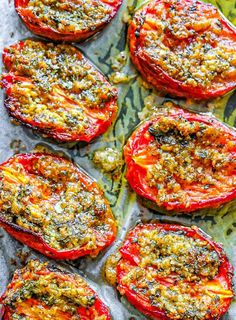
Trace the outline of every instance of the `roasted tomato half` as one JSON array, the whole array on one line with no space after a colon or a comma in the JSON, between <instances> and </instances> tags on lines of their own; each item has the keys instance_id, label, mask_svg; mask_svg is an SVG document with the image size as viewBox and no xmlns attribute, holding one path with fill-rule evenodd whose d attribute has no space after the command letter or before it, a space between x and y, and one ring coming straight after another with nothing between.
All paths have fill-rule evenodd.
<instances>
[{"instance_id":1,"label":"roasted tomato half","mask_svg":"<svg viewBox=\"0 0 236 320\"><path fill-rule=\"evenodd\" d=\"M37 130L54 139L67 142L76 141L84 141L88 142L99 135L105 132L115 118L117 111L117 90L109 84L102 74L86 59L78 49L69 45L46 43L40 41L26 40L4 49L3 56L3 61L9 72L8 74L3 74L2 83L8 97L4 103L10 115L26 126Z\"/></svg>"},{"instance_id":2,"label":"roasted tomato half","mask_svg":"<svg viewBox=\"0 0 236 320\"><path fill-rule=\"evenodd\" d=\"M158 210L164 210L180 212L190 212L208 208L215 208L236 198L236 132L211 116L200 114L199 115L176 109L168 113L161 113L155 117L144 122L136 129L129 139L124 149L124 154L127 167L127 178L132 188L152 206Z\"/></svg>"},{"instance_id":3,"label":"roasted tomato half","mask_svg":"<svg viewBox=\"0 0 236 320\"><path fill-rule=\"evenodd\" d=\"M140 311L153 319L162 320L175 320L179 319L190 320L196 319L201 320L218 320L228 309L233 297L232 283L233 269L220 245L214 242L196 227L187 227L176 225L150 223L139 225L129 232L118 253L108 258L105 270L106 277L113 284L117 283L119 292L123 295Z\"/></svg>"},{"instance_id":4,"label":"roasted tomato half","mask_svg":"<svg viewBox=\"0 0 236 320\"><path fill-rule=\"evenodd\" d=\"M11 282L8 286L6 291L1 300L4 306L4 313L3 320L23 319L26 320L45 320L49 319L60 320L111 320L110 314L108 309L99 298L96 293L92 290L82 277L76 274L72 274L59 269L47 263L43 263L37 260L32 260L22 269L16 271Z\"/></svg>"},{"instance_id":5,"label":"roasted tomato half","mask_svg":"<svg viewBox=\"0 0 236 320\"><path fill-rule=\"evenodd\" d=\"M11 235L23 243L47 256L57 259L74 259L86 255L96 256L100 251L112 243L116 235L116 222L111 211L109 204L96 182L83 173L78 167L63 158L47 154L37 153L35 154L21 154L11 158L0 166L0 225Z\"/></svg>"},{"instance_id":6,"label":"roasted tomato half","mask_svg":"<svg viewBox=\"0 0 236 320\"><path fill-rule=\"evenodd\" d=\"M16 10L29 30L36 34L53 40L70 41L81 41L86 39L99 31L109 23L116 14L122 0L87 0L83 1L67 0L15 0L15 6Z\"/></svg>"},{"instance_id":7,"label":"roasted tomato half","mask_svg":"<svg viewBox=\"0 0 236 320\"><path fill-rule=\"evenodd\" d=\"M129 28L129 39L131 56L134 63L144 78L158 90L165 91L175 96L190 97L197 99L207 99L222 95L236 87L236 31L214 6L193 0L154 0L145 5L139 10L135 14Z\"/></svg>"}]
</instances>

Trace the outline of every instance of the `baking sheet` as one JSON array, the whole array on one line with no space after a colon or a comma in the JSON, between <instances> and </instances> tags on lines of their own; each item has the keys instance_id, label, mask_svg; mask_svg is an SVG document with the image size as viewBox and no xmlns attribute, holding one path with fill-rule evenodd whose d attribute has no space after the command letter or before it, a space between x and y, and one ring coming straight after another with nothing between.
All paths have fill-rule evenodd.
<instances>
[{"instance_id":1,"label":"baking sheet","mask_svg":"<svg viewBox=\"0 0 236 320\"><path fill-rule=\"evenodd\" d=\"M220 211L214 216L207 215L203 217L174 216L170 217L154 213L141 206L136 200L136 196L129 188L124 176L125 170L123 166L121 176L114 182L109 175L103 174L99 168L94 165L92 158L94 151L108 147L116 148L121 150L128 136L139 121L150 113L150 106L158 106L171 99L163 96L148 87L139 76L131 64L128 55L128 48L126 42L127 22L134 7L140 6L141 1L125 0L117 16L100 34L83 44L77 45L94 64L105 74L119 80L118 76L111 67L121 51L128 58L125 64L119 72L128 76L127 83L122 83L117 85L119 92L119 116L108 132L91 144L63 145L45 139L28 129L12 124L3 105L4 93L1 94L0 119L0 162L4 161L17 152L29 152L36 148L45 148L60 152L71 158L102 186L111 205L114 213L119 222L119 236L113 246L100 255L94 260L90 258L85 258L72 262L54 262L65 268L84 275L109 307L114 320L138 320L147 319L136 311L125 299L120 297L115 290L104 281L101 275L103 265L108 255L113 252L123 239L127 230L141 220L153 218L183 223L188 225L195 224L200 227L217 241L223 243L225 249L236 270L236 209L229 206ZM45 258L39 254L33 252L0 230L0 294L4 291L15 269L22 266L26 258L35 257ZM15 13L13 0L0 0L0 49L17 41L32 36ZM203 112L211 112L218 118L231 125L236 126L235 116L236 94L231 93L223 97L209 102L195 103L189 100L175 100L183 107ZM232 23L236 24L236 0L212 0L211 2L218 6L230 20ZM236 302L234 302L223 320L236 320Z\"/></svg>"}]
</instances>

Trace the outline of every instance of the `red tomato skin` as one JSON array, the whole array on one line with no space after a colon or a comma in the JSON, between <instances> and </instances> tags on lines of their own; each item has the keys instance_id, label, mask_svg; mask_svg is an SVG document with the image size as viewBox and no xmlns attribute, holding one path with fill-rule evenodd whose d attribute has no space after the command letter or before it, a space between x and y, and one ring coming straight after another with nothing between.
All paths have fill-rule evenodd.
<instances>
[{"instance_id":1,"label":"red tomato skin","mask_svg":"<svg viewBox=\"0 0 236 320\"><path fill-rule=\"evenodd\" d=\"M223 250L222 246L212 240L210 236L202 232L202 230L196 227L192 227L192 228L180 225L170 224L164 224L152 222L147 224L139 224L129 232L120 250L121 256L121 261L125 261L132 266L139 264L138 253L135 243L133 240L137 236L138 232L144 228L149 230L153 230L157 228L161 230L176 232L174 231L184 231L186 236L196 239L207 241L210 245L217 253L219 255L221 264L217 278L224 286L228 290L233 290L232 284L234 272L234 269ZM119 262L116 269L117 273L118 290L126 297L128 301L142 313L154 320L172 320L166 315L165 311L150 305L146 299L139 297L131 290L126 286L122 285L121 281L125 273L122 269ZM219 315L217 318L211 316L206 319L213 320L219 320L228 310L233 298L224 298L224 304L221 305Z\"/></svg>"},{"instance_id":2,"label":"red tomato skin","mask_svg":"<svg viewBox=\"0 0 236 320\"><path fill-rule=\"evenodd\" d=\"M189 85L185 85L182 81L177 80L172 77L160 67L153 64L147 56L138 52L140 48L138 37L134 34L139 31L142 24L142 18L140 17L133 20L130 25L128 31L129 46L130 50L131 59L133 63L141 74L144 79L155 87L159 91L163 91L168 93L174 96L181 97L193 98L197 100L206 100L221 96L236 88L236 79L230 80L225 80L225 85L222 89L216 88L217 89L212 88L206 89ZM226 32L233 38L236 44L236 31L233 27L223 16L219 15L219 19L225 30L224 33L222 32L222 38ZM198 4L200 4L205 7L211 7L211 4L205 4L200 1L194 1ZM148 8L148 4L143 8L144 16L147 14ZM186 5L193 2L193 0L185 0L181 2L186 2ZM162 0L153 0L156 2L162 2ZM135 23L139 23L139 25Z\"/></svg>"},{"instance_id":3,"label":"red tomato skin","mask_svg":"<svg viewBox=\"0 0 236 320\"><path fill-rule=\"evenodd\" d=\"M99 315L104 316L105 316L105 320L110 320L112 319L108 308L102 301L95 292L95 291L90 288L91 291L95 294L96 298L96 300L91 310L81 307L78 308L78 314L81 318L81 320L93 320L94 309ZM1 312L3 316L3 320L10 320L12 319L12 315L14 312L10 306L5 306L3 305ZM15 282L17 281L19 276L15 273L12 281L10 284L11 289L13 287ZM36 299L29 299L30 306L31 305L41 304L39 303L41 302ZM61 270L57 269L57 273L59 270L61 274L62 273L65 274L65 278L68 280L71 276L70 273L65 273ZM0 301L4 298L5 294L5 292L0 299ZM47 272L50 273L50 271ZM65 318L68 319L68 317ZM30 278L30 273L29 276Z\"/></svg>"},{"instance_id":4,"label":"red tomato skin","mask_svg":"<svg viewBox=\"0 0 236 320\"><path fill-rule=\"evenodd\" d=\"M166 203L161 207L156 204L156 188L152 188L145 184L143 180L146 173L146 169L140 167L132 160L132 156L138 146L143 145L145 147L150 138L145 138L145 134L153 120L158 120L158 115L156 118L152 118L144 122L133 132L124 148L124 156L127 166L126 177L132 189L142 198L141 200L149 207L155 210L163 212L181 212L190 213L199 211L200 214L202 209L212 209L217 208L226 203L235 200L236 196L236 189L227 194L223 194L219 197L211 199L200 200L193 203L187 207L183 203L177 202L171 205L171 210ZM222 128L225 132L231 134L235 140L236 138L236 132L211 116L198 114L193 114L180 109L177 111L173 111L170 117L175 118L181 116L190 121L198 121L218 128Z\"/></svg>"},{"instance_id":5,"label":"red tomato skin","mask_svg":"<svg viewBox=\"0 0 236 320\"><path fill-rule=\"evenodd\" d=\"M27 123L17 114L17 110L12 111L13 107L15 104L15 100L11 96L11 90L12 84L16 81L21 80L21 77L13 75L10 72L7 76L3 77L2 82L6 90L6 92L9 97L4 103L5 107L8 112L9 116L16 119L19 123L28 128L38 133L46 135L47 138L50 138L59 142L63 142L67 143L74 142L83 142L90 143L99 136L105 133L115 120L117 113L116 101L111 101L106 107L108 108L110 116L107 121L103 121L98 118L95 122L94 127L90 127L90 134L79 134L73 133L75 134L68 133L64 130L60 128L56 130L52 131L44 127L38 127L37 124L32 121ZM95 125L97 126L95 129Z\"/></svg>"},{"instance_id":6,"label":"red tomato skin","mask_svg":"<svg viewBox=\"0 0 236 320\"><path fill-rule=\"evenodd\" d=\"M109 310L105 304L99 299L97 299L94 305L95 310L101 315L105 316L105 320L112 320ZM81 318L81 320L93 320L94 318L93 314L88 314L88 310L82 307L80 308L78 308L78 312ZM14 311L9 307L3 307L3 320L10 320L12 319L12 315ZM64 320L62 317L61 320ZM58 320L60 320L59 318Z\"/></svg>"},{"instance_id":7,"label":"red tomato skin","mask_svg":"<svg viewBox=\"0 0 236 320\"><path fill-rule=\"evenodd\" d=\"M107 102L106 102L104 114L106 113L106 119L96 119L92 116L93 121L93 125L90 124L89 131L85 133L69 132L65 129L59 127L55 130L50 130L47 126L43 124L39 124L35 121L25 120L18 110L16 102L12 95L12 87L15 82L27 82L32 81L25 77L16 75L15 73L11 71L12 66L12 62L10 56L8 48L5 48L3 51L2 58L3 62L9 73L3 75L1 82L6 91L7 98L4 103L5 107L8 112L9 116L17 120L21 124L28 128L40 133L46 135L46 137L51 138L59 142L64 142L66 143L83 141L88 143L95 139L107 131L114 121L117 115L118 109L117 102L118 96L118 92L116 88L114 88L114 98ZM11 47L18 47L21 51L24 47L24 41L21 41ZM109 84L104 75L103 76L99 70L97 70L97 74L102 81ZM78 59L81 59L83 56L79 50L78 53ZM90 62L89 62L92 67L94 65Z\"/></svg>"},{"instance_id":8,"label":"red tomato skin","mask_svg":"<svg viewBox=\"0 0 236 320\"><path fill-rule=\"evenodd\" d=\"M112 5L113 9L112 13L109 18L107 22L94 30L83 31L79 31L74 33L61 33L48 26L44 24L38 19L37 19L32 15L30 13L26 14L22 12L25 7L27 7L29 0L15 0L14 2L16 11L29 30L35 34L55 41L76 42L81 42L89 38L97 33L103 29L107 25L108 25L115 16L118 10L122 3L122 0L114 0L113 2L109 1L107 2Z\"/></svg>"},{"instance_id":9,"label":"red tomato skin","mask_svg":"<svg viewBox=\"0 0 236 320\"><path fill-rule=\"evenodd\" d=\"M97 246L97 249L93 250L89 250L83 247L78 249L68 250L57 250L49 246L45 241L42 236L25 228L19 226L13 223L6 221L0 214L0 226L14 238L20 242L41 253L49 258L60 260L74 260L86 255L96 255L102 250L112 244L116 237L117 228L115 223L113 224L107 239L103 239L103 244ZM38 153L36 154L25 154L21 155L22 160L30 169L30 162L36 157L38 158L46 154ZM81 180L83 184L88 185L90 179L85 174L81 172ZM2 166L6 165L11 159L2 164ZM60 159L60 157L54 156L55 158ZM96 184L92 187L96 188ZM103 194L101 191L101 195Z\"/></svg>"}]
</instances>

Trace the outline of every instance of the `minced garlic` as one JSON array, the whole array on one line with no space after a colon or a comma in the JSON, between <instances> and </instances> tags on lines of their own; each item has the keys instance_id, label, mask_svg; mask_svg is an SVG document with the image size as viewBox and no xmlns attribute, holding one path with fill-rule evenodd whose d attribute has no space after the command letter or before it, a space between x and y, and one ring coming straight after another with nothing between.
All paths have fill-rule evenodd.
<instances>
[{"instance_id":1,"label":"minced garlic","mask_svg":"<svg viewBox=\"0 0 236 320\"><path fill-rule=\"evenodd\" d=\"M20 119L32 126L51 131L56 130L65 130L72 135L77 134L85 133L91 134L91 127L95 126L90 117L95 112L94 117L103 120L110 115L101 114L106 106L116 98L116 90L106 82L96 68L89 63L75 47L61 44L57 45L30 40L26 40L23 44L23 48L19 50L18 46L10 47L9 53L12 63L10 71L21 77L21 81L15 81L11 88L11 95L16 104L9 105L10 112L18 115Z\"/></svg>"},{"instance_id":2,"label":"minced garlic","mask_svg":"<svg viewBox=\"0 0 236 320\"><path fill-rule=\"evenodd\" d=\"M44 24L59 32L64 33L69 33L87 31L93 30L108 22L110 18L112 11L112 7L105 2L98 0L75 1L53 0L30 0L27 6L27 10L28 10L38 19Z\"/></svg>"},{"instance_id":3,"label":"minced garlic","mask_svg":"<svg viewBox=\"0 0 236 320\"><path fill-rule=\"evenodd\" d=\"M216 128L212 125L197 121L189 121L183 117L174 118L166 116L161 116L158 121L149 127L149 134L154 137L154 141L150 141L146 149L146 154L150 155L156 159L155 163L147 167L147 180L150 187L155 187L158 189L157 198L157 202L160 206L164 203L175 202L185 203L186 208L191 201L198 201L199 197L203 200L204 195L203 191L208 189L208 198L215 197L224 191L231 190L236 184L235 177L230 177L225 185L225 178L235 161L231 154L236 142L231 139L229 135L223 132L222 128ZM202 196L199 196L197 191L201 192ZM212 196L209 192L212 189Z\"/></svg>"},{"instance_id":4,"label":"minced garlic","mask_svg":"<svg viewBox=\"0 0 236 320\"><path fill-rule=\"evenodd\" d=\"M58 269L52 268L46 263L42 263L37 260L31 260L26 267L17 272L17 278L13 282L13 289L9 290L4 298L4 305L13 308L14 312L11 319L18 320L31 320L33 315L35 319L42 319L46 320L53 319L65 319L78 320L82 318L76 310L80 307L88 308L94 306L96 299L94 292L90 289L85 281L79 276L74 274L72 275L64 273ZM94 310L94 320L104 320L103 316L96 315L96 310ZM29 299L33 299L34 302L30 302Z\"/></svg>"},{"instance_id":5,"label":"minced garlic","mask_svg":"<svg viewBox=\"0 0 236 320\"><path fill-rule=\"evenodd\" d=\"M58 250L75 249L83 246L90 250L96 250L98 246L96 232L105 237L109 230L111 221L106 217L109 210L106 200L101 195L99 189L91 186L92 180L89 187L82 182L77 170L71 163L59 158L59 159L47 155L39 158L33 161L32 168L28 171L16 158L6 167L2 166L0 172L0 201L1 215L8 221L28 230L30 230L42 236L44 240L49 246Z\"/></svg>"},{"instance_id":6,"label":"minced garlic","mask_svg":"<svg viewBox=\"0 0 236 320\"><path fill-rule=\"evenodd\" d=\"M199 86L206 88L210 87L214 81L222 82L226 79L236 75L236 57L235 42L228 37L219 36L223 29L217 10L213 6L208 9L202 9L202 4L196 1L191 4L175 0L160 1L162 2L155 1L148 5L148 13L144 16L140 16L143 20L140 37L145 33L142 49L139 49L145 54L158 66L171 77L193 87Z\"/></svg>"},{"instance_id":7,"label":"minced garlic","mask_svg":"<svg viewBox=\"0 0 236 320\"><path fill-rule=\"evenodd\" d=\"M166 312L167 316L171 319L199 320L206 319L211 304L216 309L220 302L220 298L217 293L209 290L209 284L211 280L217 276L221 262L218 255L206 241L187 237L184 231L179 231L175 232L155 229L151 230L143 228L132 241L138 245L138 264L126 265L126 260L121 260L120 265L121 270L125 270L125 274L121 280L121 284L130 288L135 294L145 297L151 305Z\"/></svg>"}]
</instances>

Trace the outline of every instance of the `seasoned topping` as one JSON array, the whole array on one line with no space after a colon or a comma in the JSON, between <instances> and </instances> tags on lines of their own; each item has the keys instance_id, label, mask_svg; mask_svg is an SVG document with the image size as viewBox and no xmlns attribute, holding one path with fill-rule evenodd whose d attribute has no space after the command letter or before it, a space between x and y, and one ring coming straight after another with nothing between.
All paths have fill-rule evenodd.
<instances>
[{"instance_id":1,"label":"seasoned topping","mask_svg":"<svg viewBox=\"0 0 236 320\"><path fill-rule=\"evenodd\" d=\"M119 251L118 251L113 254L109 256L105 264L104 271L104 275L106 279L111 285L115 286L117 281L117 276L116 267L118 263L121 258L121 255Z\"/></svg>"},{"instance_id":2,"label":"seasoned topping","mask_svg":"<svg viewBox=\"0 0 236 320\"><path fill-rule=\"evenodd\" d=\"M72 311L73 314L76 310L76 305L79 306L88 307L93 305L95 301L95 295L91 293L88 287L84 288L85 283L80 276L74 276L73 283L70 278L66 279L62 276L58 276L58 273L52 272L45 272L46 263L44 264L36 260L32 260L27 266L28 272L32 272L32 275L29 280L24 281L20 277L18 284L19 288L16 294L8 296L4 301L7 305L11 305L15 303L19 303L27 299L29 299L35 296L39 299L45 297L44 302L49 305L53 304L60 308L63 311Z\"/></svg>"},{"instance_id":3,"label":"seasoned topping","mask_svg":"<svg viewBox=\"0 0 236 320\"><path fill-rule=\"evenodd\" d=\"M94 306L95 303L98 298L93 291L81 277L77 275L68 274L54 268L52 270L48 265L48 263L42 263L36 260L31 260L24 269L18 271L14 276L12 284L10 284L3 300L5 307L9 307L14 310L11 319L18 320L28 320L37 319L70 319L77 320L81 319L78 309L82 307L88 309ZM87 319L104 320L109 319L104 315L99 315L99 310L94 310L93 318L91 316Z\"/></svg>"},{"instance_id":4,"label":"seasoned topping","mask_svg":"<svg viewBox=\"0 0 236 320\"><path fill-rule=\"evenodd\" d=\"M137 11L131 24L129 31L130 47L132 59L142 75L158 89L164 90L178 96L190 96L197 99L207 99L216 96L222 95L235 87L236 79L236 52L235 48L236 38L236 33L234 29L213 5L194 0L154 0L145 5Z\"/></svg>"},{"instance_id":5,"label":"seasoned topping","mask_svg":"<svg viewBox=\"0 0 236 320\"><path fill-rule=\"evenodd\" d=\"M183 210L192 211L205 207L216 206L216 198L222 198L223 202L227 202L227 196L234 198L233 194L236 184L235 170L236 166L235 158L236 136L234 131L228 128L215 119L208 116L196 115L175 109L172 113L161 113L151 120L146 121L134 132L125 148L125 156L128 167L128 171L127 175L130 183L138 193L143 189L148 198L154 201L161 207L163 206L170 210L174 208ZM138 183L134 171L144 186L138 187ZM139 176L136 172L140 172Z\"/></svg>"},{"instance_id":6,"label":"seasoned topping","mask_svg":"<svg viewBox=\"0 0 236 320\"><path fill-rule=\"evenodd\" d=\"M28 10L38 19L44 24L61 33L73 33L91 30L98 28L105 23L109 21L112 13L112 8L109 4L109 2L97 0L92 0L75 1L71 0L67 1L61 0L30 0L27 6L27 10Z\"/></svg>"},{"instance_id":7,"label":"seasoned topping","mask_svg":"<svg viewBox=\"0 0 236 320\"><path fill-rule=\"evenodd\" d=\"M112 241L106 238L111 238L115 227L115 223L111 213L109 205L96 184L81 172L70 162L63 159L52 156L40 154L26 156L22 155L13 158L1 166L0 177L0 200L1 216L9 222L40 235L49 246L57 250L66 250L83 248L96 255L98 251Z\"/></svg>"},{"instance_id":8,"label":"seasoned topping","mask_svg":"<svg viewBox=\"0 0 236 320\"><path fill-rule=\"evenodd\" d=\"M231 266L228 262L222 250L218 245L207 238L195 227L190 228L179 226L160 224L154 224L139 225L132 230L128 235L117 256L119 261L113 256L107 261L106 270L107 279L113 284L117 282L120 293L125 295L136 307L149 316L154 319L178 319L193 320L218 319L226 311L233 296L232 285L232 279L230 275ZM114 281L114 269L116 274L116 278Z\"/></svg>"},{"instance_id":9,"label":"seasoned topping","mask_svg":"<svg viewBox=\"0 0 236 320\"><path fill-rule=\"evenodd\" d=\"M26 41L10 47L5 52L5 63L10 72L14 74L11 80L8 75L3 79L3 83L7 88L11 86L10 92L11 100L7 103L10 113L20 120L32 126L51 133L52 135L61 134L63 139L67 139L71 140L80 138L87 141L91 135L96 135L106 130L112 119L116 111L116 103L117 95L116 91L95 68L76 48L68 45L45 43L37 41L27 40ZM98 128L103 124L103 128Z\"/></svg>"},{"instance_id":10,"label":"seasoned topping","mask_svg":"<svg viewBox=\"0 0 236 320\"><path fill-rule=\"evenodd\" d=\"M147 270L129 265L125 264L120 266L128 273L122 280L121 284L127 286L132 286L132 290L138 295L143 295L144 292L151 306L165 310L166 315L171 319L181 319L190 320L194 319L199 320L206 319L209 311L209 306L212 305L217 308L220 306L220 300L218 294L210 294L207 288L204 287L205 283L203 282L193 288L191 284L183 282L181 279L174 279L172 283L170 278L166 283L163 279L164 284L154 280L158 276L155 271L147 269ZM217 316L217 310L212 314ZM174 285L174 280L176 280L176 285ZM166 285L170 283L170 287Z\"/></svg>"},{"instance_id":11,"label":"seasoned topping","mask_svg":"<svg viewBox=\"0 0 236 320\"><path fill-rule=\"evenodd\" d=\"M186 279L188 281L194 281L198 280L203 276L208 279L212 279L218 274L218 270L220 263L218 255L206 241L197 239L190 238L183 234L175 232L169 232L155 229L151 230L144 229L139 232L137 239L135 239L139 247L140 261L139 266L142 268L151 267L157 270L155 272L158 277L167 277L173 273L180 275L182 279Z\"/></svg>"},{"instance_id":12,"label":"seasoned topping","mask_svg":"<svg viewBox=\"0 0 236 320\"><path fill-rule=\"evenodd\" d=\"M205 10L202 10L202 4L196 1L191 4L187 5L176 0L166 0L159 4L155 2L149 6L150 13L145 17L145 22L143 28L146 33L144 45L144 50L155 62L159 66L172 77L183 82L188 85L196 86L209 87L214 80L218 77L225 79L236 74L236 56L235 43L232 39L224 38L218 38L223 28L220 20L218 11L211 6L204 6ZM161 14L164 7L166 8L165 14ZM166 37L171 33L171 39ZM181 42L180 46L175 44ZM148 31L148 26L152 27Z\"/></svg>"},{"instance_id":13,"label":"seasoned topping","mask_svg":"<svg viewBox=\"0 0 236 320\"><path fill-rule=\"evenodd\" d=\"M108 173L114 172L118 170L122 167L123 163L122 156L121 152L116 149L112 148L106 148L103 150L97 150L94 154L93 160L95 164L99 165L104 171L105 172L110 172Z\"/></svg>"},{"instance_id":14,"label":"seasoned topping","mask_svg":"<svg viewBox=\"0 0 236 320\"><path fill-rule=\"evenodd\" d=\"M232 141L229 135L223 132L223 130L197 121L189 121L181 117L175 118L161 117L157 122L149 127L149 132L155 139L148 146L147 152L156 158L156 163L148 168L147 177L150 187L158 187L157 203L160 204L164 202L177 201L189 203L191 195L183 190L183 186L190 189L193 184L195 188L204 189L213 188L217 190L221 184L222 189L219 192L232 190L236 185L236 177L231 177L226 187L224 183L225 176L230 176L232 165L236 165L232 152L236 146L236 140Z\"/></svg>"},{"instance_id":15,"label":"seasoned topping","mask_svg":"<svg viewBox=\"0 0 236 320\"><path fill-rule=\"evenodd\" d=\"M99 31L108 24L115 15L121 3L121 0L15 0L15 6L16 10L23 21L30 30L37 35L45 37L55 41L81 41L87 39Z\"/></svg>"},{"instance_id":16,"label":"seasoned topping","mask_svg":"<svg viewBox=\"0 0 236 320\"><path fill-rule=\"evenodd\" d=\"M75 102L85 105L90 108L103 108L106 102L110 100L114 95L114 89L106 83L96 70L80 53L76 48L68 45L57 45L29 40L25 40L23 47L20 51L18 46L10 48L11 71L20 76L25 76L31 78L33 82L41 89L48 91L50 91L56 88L60 91L64 89L67 93L67 98L69 98Z\"/></svg>"}]
</instances>

